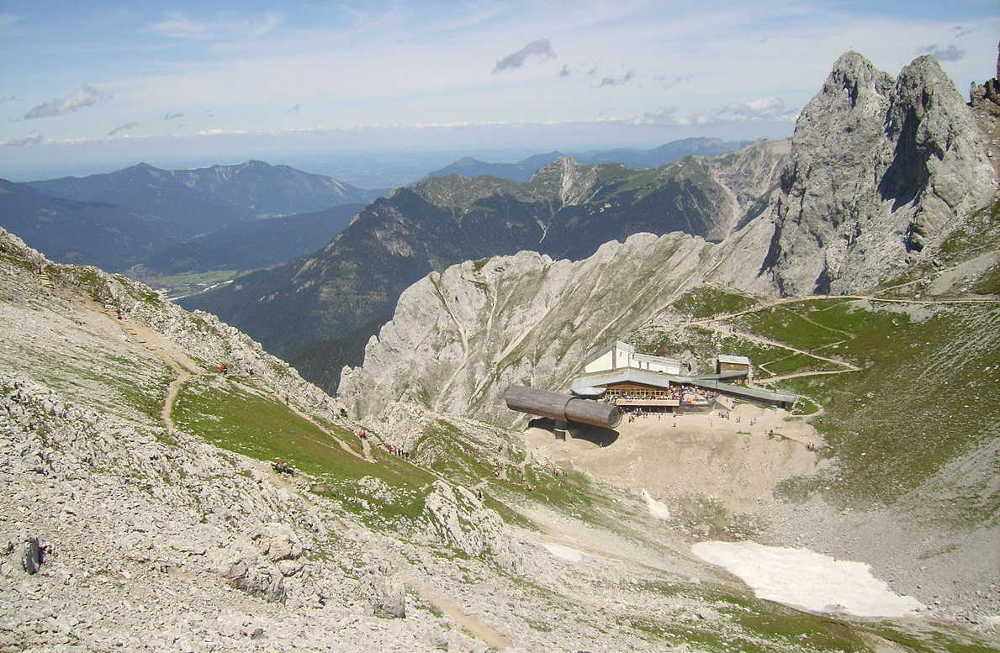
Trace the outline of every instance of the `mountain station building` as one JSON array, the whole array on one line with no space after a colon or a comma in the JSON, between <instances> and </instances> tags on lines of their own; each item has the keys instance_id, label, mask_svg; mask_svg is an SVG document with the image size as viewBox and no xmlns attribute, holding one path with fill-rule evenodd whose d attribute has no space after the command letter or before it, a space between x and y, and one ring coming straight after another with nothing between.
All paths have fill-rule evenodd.
<instances>
[{"instance_id":1,"label":"mountain station building","mask_svg":"<svg viewBox=\"0 0 1000 653\"><path fill-rule=\"evenodd\" d=\"M798 400L797 396L745 385L752 377L752 363L748 357L733 355L719 355L716 360L716 374L690 375L690 367L674 359L638 353L633 346L620 342L615 343L592 358L584 367L584 372L572 382L570 390L574 396L602 401L608 401L624 408L640 408L661 411L689 407L709 407L719 395L789 408ZM680 374L685 368L689 374Z\"/></svg>"}]
</instances>

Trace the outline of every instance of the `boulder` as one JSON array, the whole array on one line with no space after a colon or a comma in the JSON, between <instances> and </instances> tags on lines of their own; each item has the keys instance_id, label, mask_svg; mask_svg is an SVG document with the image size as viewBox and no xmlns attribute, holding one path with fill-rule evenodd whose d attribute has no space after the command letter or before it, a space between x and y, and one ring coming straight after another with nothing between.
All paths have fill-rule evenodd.
<instances>
[{"instance_id":1,"label":"boulder","mask_svg":"<svg viewBox=\"0 0 1000 653\"><path fill-rule=\"evenodd\" d=\"M23 570L30 575L34 575L38 572L43 561L43 546L37 537L29 537L24 540L22 551L21 561Z\"/></svg>"},{"instance_id":2,"label":"boulder","mask_svg":"<svg viewBox=\"0 0 1000 653\"><path fill-rule=\"evenodd\" d=\"M278 568L259 558L238 558L231 563L223 576L231 586L268 601L281 603L285 601L287 593L284 584L284 576Z\"/></svg>"},{"instance_id":3,"label":"boulder","mask_svg":"<svg viewBox=\"0 0 1000 653\"><path fill-rule=\"evenodd\" d=\"M374 615L387 618L405 618L406 614L405 599L405 589L402 583L395 575L391 564L383 560L378 560L368 567L358 582L357 590L358 596L369 604Z\"/></svg>"},{"instance_id":4,"label":"boulder","mask_svg":"<svg viewBox=\"0 0 1000 653\"><path fill-rule=\"evenodd\" d=\"M264 525L253 534L252 538L263 556L273 562L284 560L296 560L303 554L303 548L299 539L291 527L285 524L275 522Z\"/></svg>"}]
</instances>

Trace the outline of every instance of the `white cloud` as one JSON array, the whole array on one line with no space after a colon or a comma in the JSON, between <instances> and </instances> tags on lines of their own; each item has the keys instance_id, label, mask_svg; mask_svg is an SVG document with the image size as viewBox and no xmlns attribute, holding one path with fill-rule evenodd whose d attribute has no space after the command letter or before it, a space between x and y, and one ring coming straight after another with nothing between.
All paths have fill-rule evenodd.
<instances>
[{"instance_id":1,"label":"white cloud","mask_svg":"<svg viewBox=\"0 0 1000 653\"><path fill-rule=\"evenodd\" d=\"M776 97L769 97L752 100L747 102L730 104L723 107L711 116L716 120L722 122L742 122L756 120L794 121L797 117L798 111L788 110L783 100Z\"/></svg>"},{"instance_id":2,"label":"white cloud","mask_svg":"<svg viewBox=\"0 0 1000 653\"><path fill-rule=\"evenodd\" d=\"M602 78L598 84L598 87L617 86L626 84L634 78L634 72L630 70L619 76L606 76Z\"/></svg>"},{"instance_id":3,"label":"white cloud","mask_svg":"<svg viewBox=\"0 0 1000 653\"><path fill-rule=\"evenodd\" d=\"M678 125L683 124L677 114L679 109L674 106L666 107L658 111L644 113L641 117L634 120L635 124L658 125Z\"/></svg>"},{"instance_id":4,"label":"white cloud","mask_svg":"<svg viewBox=\"0 0 1000 653\"><path fill-rule=\"evenodd\" d=\"M179 12L172 12L167 15L166 19L150 26L152 30L166 37L183 40L239 40L259 38L272 32L281 24L283 19L279 14L272 12L241 19L194 20Z\"/></svg>"},{"instance_id":5,"label":"white cloud","mask_svg":"<svg viewBox=\"0 0 1000 653\"><path fill-rule=\"evenodd\" d=\"M119 126L113 129L108 132L107 136L111 137L116 136L120 134L124 134L129 131L139 126L139 122L129 122Z\"/></svg>"},{"instance_id":6,"label":"white cloud","mask_svg":"<svg viewBox=\"0 0 1000 653\"><path fill-rule=\"evenodd\" d=\"M7 147L26 147L38 145L44 142L44 138L41 133L36 131L27 136L18 138L10 139L1 143L0 146Z\"/></svg>"},{"instance_id":7,"label":"white cloud","mask_svg":"<svg viewBox=\"0 0 1000 653\"><path fill-rule=\"evenodd\" d=\"M552 47L551 42L546 37L529 43L519 50L500 59L498 59L492 72L497 73L506 70L521 68L529 57L538 57L544 60L555 58L557 56Z\"/></svg>"},{"instance_id":8,"label":"white cloud","mask_svg":"<svg viewBox=\"0 0 1000 653\"><path fill-rule=\"evenodd\" d=\"M798 115L798 110L789 110L781 98L769 97L738 103L732 103L708 112L680 115L677 107L671 106L655 112L648 112L631 122L644 125L702 126L759 121L794 122Z\"/></svg>"},{"instance_id":9,"label":"white cloud","mask_svg":"<svg viewBox=\"0 0 1000 653\"><path fill-rule=\"evenodd\" d=\"M250 133L247 130L216 128L206 129L195 132L195 135L200 136L209 136L232 135L244 135Z\"/></svg>"},{"instance_id":10,"label":"white cloud","mask_svg":"<svg viewBox=\"0 0 1000 653\"><path fill-rule=\"evenodd\" d=\"M24 120L58 116L73 112L95 104L103 98L102 94L95 87L85 84L64 98L58 98L34 107L24 115Z\"/></svg>"},{"instance_id":11,"label":"white cloud","mask_svg":"<svg viewBox=\"0 0 1000 653\"><path fill-rule=\"evenodd\" d=\"M945 47L935 44L931 44L920 47L916 50L916 54L928 54L933 56L940 61L945 62L950 62L959 61L965 57L965 51L952 44Z\"/></svg>"}]
</instances>

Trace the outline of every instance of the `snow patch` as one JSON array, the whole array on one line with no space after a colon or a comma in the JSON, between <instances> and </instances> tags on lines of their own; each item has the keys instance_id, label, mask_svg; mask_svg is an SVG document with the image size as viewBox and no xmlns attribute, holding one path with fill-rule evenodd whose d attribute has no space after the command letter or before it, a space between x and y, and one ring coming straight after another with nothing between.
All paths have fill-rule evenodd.
<instances>
[{"instance_id":1,"label":"snow patch","mask_svg":"<svg viewBox=\"0 0 1000 653\"><path fill-rule=\"evenodd\" d=\"M581 562L584 557L583 553L575 549L563 545L551 543L546 543L542 545L554 556L570 562Z\"/></svg>"},{"instance_id":2,"label":"snow patch","mask_svg":"<svg viewBox=\"0 0 1000 653\"><path fill-rule=\"evenodd\" d=\"M710 541L697 543L692 546L692 552L701 559L724 568L740 578L751 587L757 597L817 612L842 612L857 616L874 617L896 617L909 615L925 607L913 597L898 595L891 591L886 583L872 576L869 565L859 562L839 560L805 549L767 546L752 542L732 542Z\"/></svg>"},{"instance_id":3,"label":"snow patch","mask_svg":"<svg viewBox=\"0 0 1000 653\"><path fill-rule=\"evenodd\" d=\"M645 501L650 514L654 517L663 520L671 520L671 514L669 508L663 503L653 498L644 487L642 490L642 495Z\"/></svg>"}]
</instances>

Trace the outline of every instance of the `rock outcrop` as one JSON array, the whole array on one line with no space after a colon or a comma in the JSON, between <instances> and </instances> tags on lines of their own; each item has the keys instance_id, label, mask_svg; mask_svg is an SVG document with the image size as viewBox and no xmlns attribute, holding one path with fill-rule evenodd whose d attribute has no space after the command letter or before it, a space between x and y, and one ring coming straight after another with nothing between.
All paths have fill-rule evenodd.
<instances>
[{"instance_id":1,"label":"rock outcrop","mask_svg":"<svg viewBox=\"0 0 1000 653\"><path fill-rule=\"evenodd\" d=\"M360 418L396 422L416 419L381 417L383 411L405 412L391 402L406 402L444 413L470 416L497 424L508 424L517 417L502 406L501 395L510 384L556 388L565 386L577 372L586 355L632 331L686 291L711 278L739 277L742 265L760 264L760 259L734 256L732 248L677 233L659 237L638 233L623 243L610 242L584 261L556 260L532 251L453 266L440 273L433 273L408 289L399 299L394 317L367 343L364 366L343 369L339 398Z\"/></svg>"},{"instance_id":2,"label":"rock outcrop","mask_svg":"<svg viewBox=\"0 0 1000 653\"><path fill-rule=\"evenodd\" d=\"M471 556L489 555L501 568L514 573L519 572L522 563L506 532L503 521L496 512L486 507L472 490L437 480L425 500L425 514L441 542Z\"/></svg>"},{"instance_id":3,"label":"rock outcrop","mask_svg":"<svg viewBox=\"0 0 1000 653\"><path fill-rule=\"evenodd\" d=\"M996 190L996 178L983 146L983 135L964 102L935 59L922 55L904 68L897 79L877 69L862 56L852 51L839 58L820 92L801 112L792 141L790 159L781 174L780 191L774 194L762 217L773 224L772 242L761 275L773 281L783 294L845 293L869 288L913 262L923 250L941 243L971 212L987 204Z\"/></svg>"},{"instance_id":4,"label":"rock outcrop","mask_svg":"<svg viewBox=\"0 0 1000 653\"><path fill-rule=\"evenodd\" d=\"M377 559L369 563L357 585L358 596L370 606L371 611L374 616L385 618L406 618L406 593L405 588L393 566L385 560Z\"/></svg>"}]
</instances>

